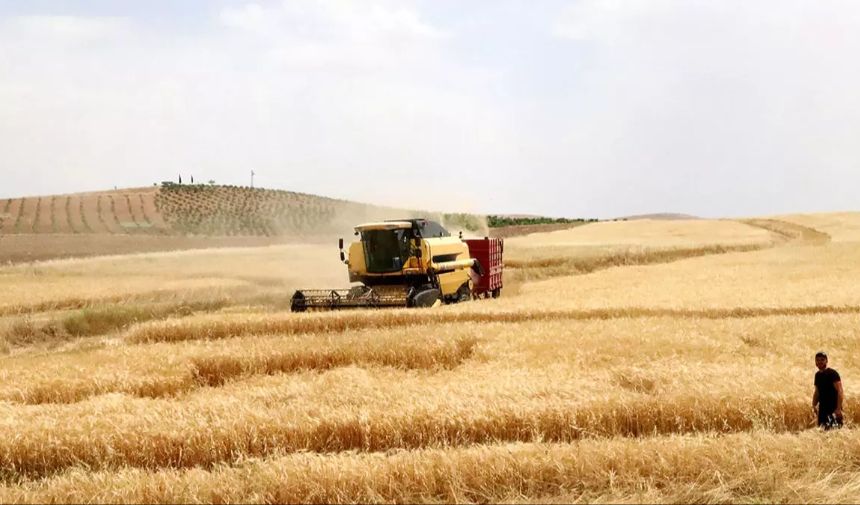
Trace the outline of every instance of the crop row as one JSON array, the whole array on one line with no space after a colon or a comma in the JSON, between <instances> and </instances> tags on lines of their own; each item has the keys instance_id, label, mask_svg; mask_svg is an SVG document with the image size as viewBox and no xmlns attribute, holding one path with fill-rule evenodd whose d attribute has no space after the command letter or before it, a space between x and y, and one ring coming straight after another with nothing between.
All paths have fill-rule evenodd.
<instances>
[{"instance_id":1,"label":"crop row","mask_svg":"<svg viewBox=\"0 0 860 505\"><path fill-rule=\"evenodd\" d=\"M395 331L387 336L370 341L360 334L354 337L313 337L313 345L308 345L308 339L291 337L248 338L222 346L220 350L202 345L175 346L169 350L163 346L140 346L126 350L82 353L73 364L61 358L43 359L39 371L29 373L24 369L13 365L6 368L7 379L0 387L0 400L30 404L73 403L95 396L113 393L122 393L140 397L170 397L206 386L223 386L229 382L262 375L295 374L310 371L320 372L348 366L371 367L387 367L404 370L438 370L455 368L474 353L478 340L472 336L427 341L423 336L404 338ZM65 323L72 330L79 329L89 332L86 322L72 319ZM165 352L171 353L171 364L166 366L163 357ZM132 364L124 363L132 353L134 357Z\"/></svg>"},{"instance_id":2,"label":"crop row","mask_svg":"<svg viewBox=\"0 0 860 505\"><path fill-rule=\"evenodd\" d=\"M477 401L435 399L397 408L377 400L370 406L344 401L339 405L297 407L290 391L261 390L267 402L235 399L235 391L218 392L211 388L184 402L142 399L130 400L121 395L108 395L72 405L41 405L25 409L0 405L7 422L0 426L0 460L6 478L39 477L79 465L95 470L120 467L171 468L207 467L253 457L293 452L383 451L505 442L568 442L581 439L700 433L735 433L761 429L775 432L798 431L809 427L809 409L804 400L770 395L728 399L711 397L636 398L632 396L583 402L543 399L510 401L497 399ZM63 421L75 418L73 425Z\"/></svg>"},{"instance_id":3,"label":"crop row","mask_svg":"<svg viewBox=\"0 0 860 505\"><path fill-rule=\"evenodd\" d=\"M615 503L630 501L658 503L768 502L775 503L809 502L839 503L856 501L858 479L853 469L860 463L860 436L854 431L832 436L814 432L798 434L743 433L717 437L696 435L659 437L638 441L634 447L628 439L592 440L571 443L497 444L460 448L426 449L393 453L295 454L248 461L236 466L220 466L212 470L128 469L92 473L76 469L45 480L0 488L0 500L5 502L168 503L454 503L529 502L533 501Z\"/></svg>"}]
</instances>

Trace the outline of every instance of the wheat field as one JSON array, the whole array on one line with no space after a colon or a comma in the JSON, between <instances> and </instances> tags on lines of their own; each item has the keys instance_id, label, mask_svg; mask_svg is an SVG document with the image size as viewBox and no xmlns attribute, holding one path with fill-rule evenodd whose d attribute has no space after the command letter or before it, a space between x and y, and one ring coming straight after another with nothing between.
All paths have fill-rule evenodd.
<instances>
[{"instance_id":1,"label":"wheat field","mask_svg":"<svg viewBox=\"0 0 860 505\"><path fill-rule=\"evenodd\" d=\"M854 502L860 494L860 435L853 427L853 378L860 374L860 212L737 220L639 221L597 223L505 241L506 285L501 298L424 310L392 310L291 314L287 308L293 288L346 286L346 275L333 246L297 245L144 254L43 262L0 268L0 502L698 502ZM826 433L814 428L810 404L815 351L825 348L845 381L847 429Z\"/></svg>"}]
</instances>

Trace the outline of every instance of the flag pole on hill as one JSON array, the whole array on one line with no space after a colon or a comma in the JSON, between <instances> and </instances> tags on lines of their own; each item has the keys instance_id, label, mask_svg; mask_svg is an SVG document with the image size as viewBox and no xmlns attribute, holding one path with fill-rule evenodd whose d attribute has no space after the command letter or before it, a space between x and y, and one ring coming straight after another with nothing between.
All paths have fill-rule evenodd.
<instances>
[{"instance_id":1,"label":"flag pole on hill","mask_svg":"<svg viewBox=\"0 0 860 505\"><path fill-rule=\"evenodd\" d=\"M255 187L254 186L254 176L255 174L253 170L251 170L251 188Z\"/></svg>"}]
</instances>

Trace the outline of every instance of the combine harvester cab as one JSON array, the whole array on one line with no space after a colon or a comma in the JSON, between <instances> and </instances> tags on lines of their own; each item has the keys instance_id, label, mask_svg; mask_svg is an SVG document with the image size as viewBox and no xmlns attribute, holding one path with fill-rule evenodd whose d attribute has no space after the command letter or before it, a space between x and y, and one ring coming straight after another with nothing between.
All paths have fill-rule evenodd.
<instances>
[{"instance_id":1,"label":"combine harvester cab","mask_svg":"<svg viewBox=\"0 0 860 505\"><path fill-rule=\"evenodd\" d=\"M364 224L354 227L359 240L350 244L347 259L342 238L339 243L341 261L347 265L350 282L361 283L348 289L302 290L296 291L291 300L291 310L295 312L310 310L331 310L355 308L414 307L428 307L470 300L474 298L499 297L502 286L502 261L503 243L501 239L463 239L454 237L438 223L424 219L405 219Z\"/></svg>"}]
</instances>

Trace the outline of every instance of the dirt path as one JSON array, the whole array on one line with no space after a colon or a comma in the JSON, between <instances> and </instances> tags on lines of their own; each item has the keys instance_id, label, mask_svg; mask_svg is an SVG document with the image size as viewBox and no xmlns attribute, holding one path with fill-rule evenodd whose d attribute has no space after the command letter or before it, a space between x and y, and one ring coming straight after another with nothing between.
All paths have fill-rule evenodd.
<instances>
[{"instance_id":1,"label":"dirt path","mask_svg":"<svg viewBox=\"0 0 860 505\"><path fill-rule=\"evenodd\" d=\"M774 234L781 239L782 243L802 243L806 245L822 245L831 242L830 235L810 227L779 220L771 219L749 219L737 221L745 224L766 230Z\"/></svg>"}]
</instances>

